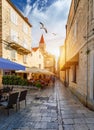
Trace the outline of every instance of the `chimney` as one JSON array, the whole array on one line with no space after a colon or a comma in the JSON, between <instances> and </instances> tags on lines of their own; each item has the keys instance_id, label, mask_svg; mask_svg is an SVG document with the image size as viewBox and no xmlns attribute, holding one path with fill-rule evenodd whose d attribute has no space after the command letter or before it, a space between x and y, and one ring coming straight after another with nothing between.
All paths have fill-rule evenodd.
<instances>
[{"instance_id":1,"label":"chimney","mask_svg":"<svg viewBox=\"0 0 94 130\"><path fill-rule=\"evenodd\" d=\"M29 22L28 21L28 18L26 17L25 16L25 21Z\"/></svg>"}]
</instances>

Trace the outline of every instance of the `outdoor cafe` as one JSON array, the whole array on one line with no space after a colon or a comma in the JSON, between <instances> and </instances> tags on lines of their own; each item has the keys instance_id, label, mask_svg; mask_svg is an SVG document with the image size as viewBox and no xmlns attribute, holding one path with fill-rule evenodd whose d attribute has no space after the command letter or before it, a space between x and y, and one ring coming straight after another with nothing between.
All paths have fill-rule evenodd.
<instances>
[{"instance_id":1,"label":"outdoor cafe","mask_svg":"<svg viewBox=\"0 0 94 130\"><path fill-rule=\"evenodd\" d=\"M0 107L2 107L6 108L6 109L8 113L9 116L9 109L13 108L13 105L17 106L16 107L16 112L19 107L20 109L20 102L24 100L26 105L26 98L27 90L25 89L21 90L17 89L14 89L12 85L12 87L7 86L7 87L0 88ZM0 58L0 69L3 70L7 70L5 69L12 70L25 70L25 66L19 64L3 58ZM1 80L2 80L2 76L0 75Z\"/></svg>"},{"instance_id":2,"label":"outdoor cafe","mask_svg":"<svg viewBox=\"0 0 94 130\"><path fill-rule=\"evenodd\" d=\"M53 81L54 75L53 73L48 71L44 69L41 69L34 67L27 69L22 65L19 64L6 59L0 58L0 69L3 70L7 70L5 69L12 70L17 70L15 71L19 74L22 73L29 74L29 73L31 74L29 78L29 80L27 80L29 84L27 85L32 86L34 86L39 88L41 85L41 88L44 88L51 85L48 84ZM19 108L20 110L20 105L21 101L25 100L25 106L26 104L26 99L27 91L27 87L23 88L18 87L14 87L14 85L10 85L6 84L5 86L4 83L2 88L0 88L0 107L5 108L6 108L8 114L9 116L9 110L15 107L14 106L15 104L16 108L16 112ZM12 80L13 84L15 81L15 77L12 75L10 76L8 76L12 78ZM21 79L16 79L16 83L21 82ZM26 80L24 79L23 79L22 83ZM14 80L13 78L14 77ZM6 82L6 79L5 80Z\"/></svg>"}]
</instances>

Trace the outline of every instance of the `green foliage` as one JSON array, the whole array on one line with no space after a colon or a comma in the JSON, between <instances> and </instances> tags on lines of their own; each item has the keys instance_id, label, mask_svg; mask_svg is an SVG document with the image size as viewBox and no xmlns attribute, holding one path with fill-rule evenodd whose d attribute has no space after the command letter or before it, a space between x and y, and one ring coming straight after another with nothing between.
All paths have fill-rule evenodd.
<instances>
[{"instance_id":1,"label":"green foliage","mask_svg":"<svg viewBox=\"0 0 94 130\"><path fill-rule=\"evenodd\" d=\"M40 82L38 80L35 85L37 88L41 88L42 86Z\"/></svg>"},{"instance_id":2,"label":"green foliage","mask_svg":"<svg viewBox=\"0 0 94 130\"><path fill-rule=\"evenodd\" d=\"M28 85L28 81L26 79L22 79L21 77L13 75L9 76L3 76L2 81L3 84L6 85L16 85L27 86Z\"/></svg>"}]
</instances>

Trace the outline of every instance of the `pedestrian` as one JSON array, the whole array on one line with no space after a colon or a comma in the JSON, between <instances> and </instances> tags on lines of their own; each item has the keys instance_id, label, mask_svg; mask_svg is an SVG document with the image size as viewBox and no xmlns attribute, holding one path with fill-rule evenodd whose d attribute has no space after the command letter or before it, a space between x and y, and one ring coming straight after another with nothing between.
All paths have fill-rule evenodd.
<instances>
[{"instance_id":1,"label":"pedestrian","mask_svg":"<svg viewBox=\"0 0 94 130\"><path fill-rule=\"evenodd\" d=\"M51 76L51 81L52 79L53 86L55 86L55 76L53 76L55 75Z\"/></svg>"}]
</instances>

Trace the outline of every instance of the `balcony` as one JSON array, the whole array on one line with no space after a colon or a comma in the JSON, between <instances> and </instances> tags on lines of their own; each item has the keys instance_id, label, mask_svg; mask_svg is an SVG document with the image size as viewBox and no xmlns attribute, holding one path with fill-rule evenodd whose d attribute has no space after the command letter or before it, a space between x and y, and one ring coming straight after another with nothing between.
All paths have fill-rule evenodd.
<instances>
[{"instance_id":1,"label":"balcony","mask_svg":"<svg viewBox=\"0 0 94 130\"><path fill-rule=\"evenodd\" d=\"M79 61L79 54L76 54L73 58L68 61L67 60L61 69L61 71L65 71L66 69L70 69L70 67L74 65L78 65Z\"/></svg>"},{"instance_id":2,"label":"balcony","mask_svg":"<svg viewBox=\"0 0 94 130\"><path fill-rule=\"evenodd\" d=\"M19 43L17 39L14 39L10 37L8 38L9 46L14 49L20 54L28 54L32 52L26 47L20 44Z\"/></svg>"},{"instance_id":3,"label":"balcony","mask_svg":"<svg viewBox=\"0 0 94 130\"><path fill-rule=\"evenodd\" d=\"M18 53L23 54L28 54L32 52L28 49L13 41L10 42L10 47L18 51Z\"/></svg>"}]
</instances>

